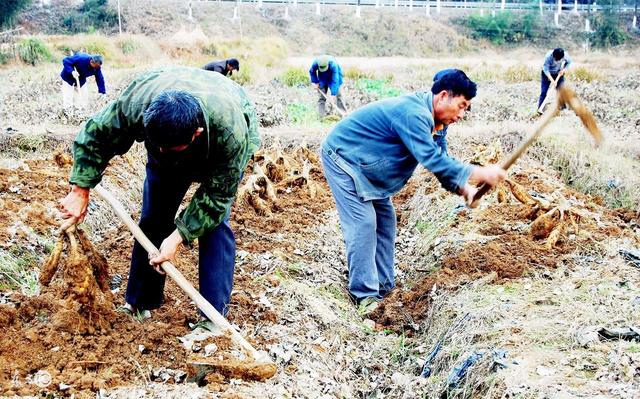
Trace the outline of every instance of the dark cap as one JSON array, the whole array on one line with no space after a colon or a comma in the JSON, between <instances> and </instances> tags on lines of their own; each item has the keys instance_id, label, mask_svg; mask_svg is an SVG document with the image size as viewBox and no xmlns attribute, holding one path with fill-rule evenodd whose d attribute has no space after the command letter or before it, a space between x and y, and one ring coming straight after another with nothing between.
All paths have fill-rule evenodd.
<instances>
[{"instance_id":1,"label":"dark cap","mask_svg":"<svg viewBox=\"0 0 640 399\"><path fill-rule=\"evenodd\" d=\"M227 64L234 68L234 69L239 71L239 65L240 65L238 60L234 58L232 58L227 60Z\"/></svg>"}]
</instances>

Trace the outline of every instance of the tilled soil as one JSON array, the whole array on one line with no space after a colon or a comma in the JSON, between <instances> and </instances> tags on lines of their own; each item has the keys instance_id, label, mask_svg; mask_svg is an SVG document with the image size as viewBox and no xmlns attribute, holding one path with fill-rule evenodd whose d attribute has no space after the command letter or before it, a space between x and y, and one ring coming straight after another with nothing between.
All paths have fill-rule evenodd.
<instances>
[{"instance_id":1,"label":"tilled soil","mask_svg":"<svg viewBox=\"0 0 640 399\"><path fill-rule=\"evenodd\" d=\"M166 285L164 306L152 312L152 319L141 321L115 309L123 305L122 291L127 283L126 277L118 284L121 290L114 295L108 290L100 295L99 314L83 311L78 295L71 295L83 283L71 282L68 277L70 271L88 269L90 263L82 250L71 255L69 243L63 245L58 267L51 270L51 286L43 288L39 296L31 297L14 293L8 305L0 305L0 326L5 332L0 348L0 392L5 395L34 395L54 388L64 393L90 397L92 391L119 385L151 380L181 382L185 381L188 361L201 355L184 348L177 338L191 332L188 323L198 321L197 311L186 295L170 282ZM0 200L6 216L0 223L0 236L5 248L14 248L18 256L23 249L41 255L29 258L42 260L52 247L57 235L56 204L67 192L68 163L39 159L19 163L10 168L0 168ZM275 250L290 254L296 247L296 241L304 239L307 226L320 222L321 214L331 206L329 191L320 173L317 158L310 155L314 168L310 179L318 186L311 200L306 184L284 187L277 192L277 203L267 215L261 215L248 203L238 200L233 209L232 224L236 232L238 249L249 254ZM239 261L228 319L245 330L252 331L253 327L277 322L279 316L258 300L264 289L278 284L278 280L272 276L257 282L249 263ZM203 383L209 382L212 390L224 390L229 378L259 378L239 356L227 337L208 338L200 347L213 343L218 347L213 361L225 365L208 374ZM127 276L132 240L128 232L114 220L114 225L96 246L108 261L108 275ZM197 281L197 254L192 250L181 254L176 265L190 281ZM135 166L118 158L110 168L113 174ZM254 337L246 337L260 350L265 344ZM245 180L252 174L249 166ZM160 369L172 371L162 373Z\"/></svg>"}]
</instances>

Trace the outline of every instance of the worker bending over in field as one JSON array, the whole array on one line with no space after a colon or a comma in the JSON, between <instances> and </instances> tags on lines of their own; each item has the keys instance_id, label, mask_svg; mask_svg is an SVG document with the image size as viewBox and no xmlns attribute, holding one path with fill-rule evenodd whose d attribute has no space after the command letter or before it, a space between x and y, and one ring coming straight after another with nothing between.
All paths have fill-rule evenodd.
<instances>
[{"instance_id":1,"label":"worker bending over in field","mask_svg":"<svg viewBox=\"0 0 640 399\"><path fill-rule=\"evenodd\" d=\"M214 61L207 64L202 68L209 71L217 72L225 76L233 75L233 70L239 71L240 64L238 60L234 58L218 61Z\"/></svg>"},{"instance_id":2,"label":"worker bending over in field","mask_svg":"<svg viewBox=\"0 0 640 399\"><path fill-rule=\"evenodd\" d=\"M328 95L335 97L335 104L344 114L347 111L343 101L340 89L343 82L343 74L340 66L330 55L321 55L314 60L309 70L310 79L312 83L318 91L318 95L317 108L320 119L325 116L325 107Z\"/></svg>"},{"instance_id":3,"label":"worker bending over in field","mask_svg":"<svg viewBox=\"0 0 640 399\"><path fill-rule=\"evenodd\" d=\"M448 125L461 119L476 94L476 85L461 70L454 70L435 81L430 92L418 92L399 97L377 101L359 109L338 123L322 144L322 158L325 175L336 202L345 242L349 276L349 291L363 314L369 313L394 286L394 249L396 229L396 216L390 197L405 185L419 163L434 174L446 190L463 196L469 204L477 190L469 182L495 185L504 179L506 172L497 166L477 167L462 163L444 154L434 142L433 134Z\"/></svg>"},{"instance_id":4,"label":"worker bending over in field","mask_svg":"<svg viewBox=\"0 0 640 399\"><path fill-rule=\"evenodd\" d=\"M541 73L541 91L538 103L538 109L540 112L540 108L547 95L548 90L550 86L554 86L555 89L561 87L564 82L564 76L567 68L571 65L572 61L568 54L561 48L557 48L548 52L545 57ZM553 82L559 77L557 84Z\"/></svg>"},{"instance_id":5,"label":"worker bending over in field","mask_svg":"<svg viewBox=\"0 0 640 399\"><path fill-rule=\"evenodd\" d=\"M126 308L134 312L158 308L162 304L165 276L158 272L162 261L173 261L180 246L199 240L199 284L202 295L222 314L226 313L232 287L235 255L235 239L229 224L230 211L243 171L259 143L255 108L239 85L221 75L194 68L175 67L149 72L134 80L116 100L86 122L73 143L74 163L70 178L71 192L60 202L64 217L67 221L63 228L82 221L87 211L90 189L99 183L109 161L113 156L126 153L135 141L144 142L148 155L140 221L140 228L159 249L159 253L148 255L138 242L134 245L126 297ZM188 206L174 219L182 199L193 182L201 183Z\"/></svg>"},{"instance_id":6,"label":"worker bending over in field","mask_svg":"<svg viewBox=\"0 0 640 399\"><path fill-rule=\"evenodd\" d=\"M100 55L91 55L79 52L73 55L65 57L62 62L63 68L60 74L62 80L63 110L68 111L74 106L74 91L77 91L77 101L76 106L80 108L85 108L88 104L88 93L85 84L88 77L95 76L95 80L98 88L98 92L102 94L106 94L105 84L101 69L103 62L103 57Z\"/></svg>"}]
</instances>

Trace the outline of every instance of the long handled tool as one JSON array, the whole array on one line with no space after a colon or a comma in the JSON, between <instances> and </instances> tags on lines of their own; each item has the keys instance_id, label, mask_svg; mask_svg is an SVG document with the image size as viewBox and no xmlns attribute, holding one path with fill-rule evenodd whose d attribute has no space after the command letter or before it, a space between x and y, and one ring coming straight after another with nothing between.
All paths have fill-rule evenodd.
<instances>
[{"instance_id":1,"label":"long handled tool","mask_svg":"<svg viewBox=\"0 0 640 399\"><path fill-rule=\"evenodd\" d=\"M342 117L346 116L347 114L347 112L343 111L338 105L336 100L336 104L335 107ZM328 101L328 97L320 88L316 87L317 92L318 92L324 97L325 101Z\"/></svg>"},{"instance_id":2,"label":"long handled tool","mask_svg":"<svg viewBox=\"0 0 640 399\"><path fill-rule=\"evenodd\" d=\"M80 85L79 77L75 75L74 76L77 86L76 85L76 89L79 93L81 88ZM73 69L76 73L78 73L76 68L74 66Z\"/></svg>"},{"instance_id":3,"label":"long handled tool","mask_svg":"<svg viewBox=\"0 0 640 399\"><path fill-rule=\"evenodd\" d=\"M544 108L551 95L551 90L547 90L547 92L543 101L537 111L538 111L539 114L542 114ZM553 89L557 88L558 81L559 81L561 77L559 74L553 82ZM561 70L564 68L565 62L563 61L561 65Z\"/></svg>"},{"instance_id":4,"label":"long handled tool","mask_svg":"<svg viewBox=\"0 0 640 399\"><path fill-rule=\"evenodd\" d=\"M506 171L518 159L539 136L548 125L554 117L558 115L561 107L565 105L569 106L580 118L584 126L593 137L598 146L602 141L602 134L598 127L595 119L592 114L582 103L577 97L575 91L565 84L558 92L558 96L554 107L551 108L544 114L542 119L531 135L522 142L516 150L505 160L501 163L501 167ZM483 184L478 190L474 197L470 207L473 208L477 207L482 196L488 192L491 187L487 184Z\"/></svg>"},{"instance_id":5,"label":"long handled tool","mask_svg":"<svg viewBox=\"0 0 640 399\"><path fill-rule=\"evenodd\" d=\"M175 267L170 261L164 261L161 266L164 272L178 284L195 303L200 310L217 326L225 332L228 332L233 342L240 346L256 361L261 361L264 356L259 353L250 343L245 340L217 310L197 291ZM158 253L158 249L155 246L146 236L135 222L131 218L120 202L107 190L100 185L96 185L95 190L99 196L105 200L113 209L118 216L132 233L137 241L150 253ZM271 376L275 374L276 366L270 362L264 362L265 368L273 369Z\"/></svg>"}]
</instances>

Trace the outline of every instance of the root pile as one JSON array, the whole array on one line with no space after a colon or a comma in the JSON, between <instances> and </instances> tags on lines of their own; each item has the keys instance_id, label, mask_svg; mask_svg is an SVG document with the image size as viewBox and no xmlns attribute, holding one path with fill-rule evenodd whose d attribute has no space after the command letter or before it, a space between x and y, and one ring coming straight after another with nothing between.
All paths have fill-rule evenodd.
<instances>
[{"instance_id":1,"label":"root pile","mask_svg":"<svg viewBox=\"0 0 640 399\"><path fill-rule=\"evenodd\" d=\"M74 333L87 333L92 334L98 331L109 331L114 318L112 294L109 289L107 263L105 258L97 252L83 231L76 228L72 228L60 235L51 254L43 264L40 276L40 284L52 290L63 300L63 310L54 315L54 324L57 328ZM51 285L53 279L56 274L61 275L62 284L55 287ZM65 247L70 254L66 257L62 257Z\"/></svg>"},{"instance_id":2,"label":"root pile","mask_svg":"<svg viewBox=\"0 0 640 399\"><path fill-rule=\"evenodd\" d=\"M303 190L312 201L324 190L312 177L312 172L320 172L318 155L306 147L302 146L287 154L277 145L272 148L258 151L255 155L251 169L252 173L248 176L245 182L238 190L238 200L250 205L258 215L269 215L273 212L278 212L283 210L279 200L279 194Z\"/></svg>"}]
</instances>

